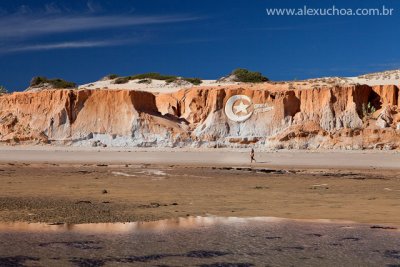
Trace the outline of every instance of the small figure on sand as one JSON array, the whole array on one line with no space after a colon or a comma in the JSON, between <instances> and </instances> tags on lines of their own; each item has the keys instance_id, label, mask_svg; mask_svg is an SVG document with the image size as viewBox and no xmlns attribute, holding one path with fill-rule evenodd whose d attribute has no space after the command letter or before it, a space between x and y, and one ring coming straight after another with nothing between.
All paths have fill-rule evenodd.
<instances>
[{"instance_id":1,"label":"small figure on sand","mask_svg":"<svg viewBox=\"0 0 400 267\"><path fill-rule=\"evenodd\" d=\"M50 123L50 124L48 132L48 137L51 137L53 134L54 118L52 117L51 116Z\"/></svg>"},{"instance_id":2,"label":"small figure on sand","mask_svg":"<svg viewBox=\"0 0 400 267\"><path fill-rule=\"evenodd\" d=\"M252 147L250 155L251 159L251 164L254 160L255 163L256 161L254 157L255 155L254 150Z\"/></svg>"}]
</instances>

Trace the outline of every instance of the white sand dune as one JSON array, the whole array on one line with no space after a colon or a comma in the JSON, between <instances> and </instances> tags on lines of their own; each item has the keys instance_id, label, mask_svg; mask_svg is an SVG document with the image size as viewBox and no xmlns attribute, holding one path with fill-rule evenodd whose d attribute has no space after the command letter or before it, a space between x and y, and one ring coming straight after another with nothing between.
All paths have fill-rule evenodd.
<instances>
[{"instance_id":1,"label":"white sand dune","mask_svg":"<svg viewBox=\"0 0 400 267\"><path fill-rule=\"evenodd\" d=\"M388 71L373 73L367 74L356 77L349 77L354 83L365 84L372 86L377 85L399 85L400 83L400 70L390 70L392 71Z\"/></svg>"},{"instance_id":2,"label":"white sand dune","mask_svg":"<svg viewBox=\"0 0 400 267\"><path fill-rule=\"evenodd\" d=\"M145 91L155 93L172 93L182 89L197 87L211 86L215 87L222 86L240 84L225 78L221 80L202 80L201 85L193 85L192 83L179 79L175 82L166 83L168 82L161 80L149 79L150 83L142 83L140 79L131 80L126 83L120 84L116 84L114 79L105 79L81 85L77 88L82 89L91 89L132 90ZM315 78L298 81L286 81L270 82L273 84L280 84L284 87L293 86L300 89L307 89L316 87L357 84L365 84L370 86L381 85L400 85L400 70L391 70L387 71L366 74L355 77L327 77Z\"/></svg>"},{"instance_id":3,"label":"white sand dune","mask_svg":"<svg viewBox=\"0 0 400 267\"><path fill-rule=\"evenodd\" d=\"M216 86L238 84L234 82L228 83L222 83L215 80L202 80L202 83L199 85L194 85L191 83L184 81L174 82L168 83L162 80L158 80L152 79L149 84L145 83L139 83L140 80L131 80L126 83L122 84L115 84L114 81L116 80L102 80L86 84L80 85L78 89L109 89L113 90L118 89L145 91L155 93L170 93L175 92L181 89L202 86Z\"/></svg>"}]
</instances>

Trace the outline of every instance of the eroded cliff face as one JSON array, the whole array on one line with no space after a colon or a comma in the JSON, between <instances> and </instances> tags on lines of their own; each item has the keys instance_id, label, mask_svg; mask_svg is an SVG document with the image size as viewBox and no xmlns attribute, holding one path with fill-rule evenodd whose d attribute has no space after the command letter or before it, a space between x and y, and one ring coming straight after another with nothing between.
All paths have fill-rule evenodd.
<instances>
[{"instance_id":1,"label":"eroded cliff face","mask_svg":"<svg viewBox=\"0 0 400 267\"><path fill-rule=\"evenodd\" d=\"M398 106L400 101L398 86L379 86L371 87L364 85L315 89L302 89L284 90L243 84L243 85L208 87L197 87L166 94L124 90L46 90L39 92L16 93L0 97L0 140L7 143L38 142L88 146L100 143L110 146L211 147L238 147L251 145L263 148L339 148L346 149L379 148L395 149L400 147L400 111Z\"/></svg>"}]
</instances>

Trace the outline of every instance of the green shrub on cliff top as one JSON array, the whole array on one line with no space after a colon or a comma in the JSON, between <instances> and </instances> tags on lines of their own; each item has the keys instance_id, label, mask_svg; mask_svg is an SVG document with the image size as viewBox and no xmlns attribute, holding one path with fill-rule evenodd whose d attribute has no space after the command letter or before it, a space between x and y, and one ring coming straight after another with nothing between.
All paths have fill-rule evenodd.
<instances>
[{"instance_id":1,"label":"green shrub on cliff top","mask_svg":"<svg viewBox=\"0 0 400 267\"><path fill-rule=\"evenodd\" d=\"M194 85L200 85L202 82L202 80L198 78L184 78L182 79L193 84Z\"/></svg>"},{"instance_id":2,"label":"green shrub on cliff top","mask_svg":"<svg viewBox=\"0 0 400 267\"><path fill-rule=\"evenodd\" d=\"M76 84L72 82L66 81L62 79L53 79L48 82L55 88L75 88L76 86Z\"/></svg>"},{"instance_id":3,"label":"green shrub on cliff top","mask_svg":"<svg viewBox=\"0 0 400 267\"><path fill-rule=\"evenodd\" d=\"M47 78L45 77L39 76L35 76L37 77L34 77L31 79L30 86L37 86L42 84L46 82L47 80Z\"/></svg>"},{"instance_id":4,"label":"green shrub on cliff top","mask_svg":"<svg viewBox=\"0 0 400 267\"><path fill-rule=\"evenodd\" d=\"M114 84L123 84L127 83L130 79L129 76L127 77L119 77L114 80Z\"/></svg>"},{"instance_id":5,"label":"green shrub on cliff top","mask_svg":"<svg viewBox=\"0 0 400 267\"><path fill-rule=\"evenodd\" d=\"M131 76L130 77L131 80L138 79L146 79L163 80L168 80L175 79L175 80L179 77L172 75L163 75L159 73L151 72L149 73L139 74Z\"/></svg>"},{"instance_id":6,"label":"green shrub on cliff top","mask_svg":"<svg viewBox=\"0 0 400 267\"><path fill-rule=\"evenodd\" d=\"M50 84L52 87L61 89L68 88L75 88L76 86L77 85L73 82L66 81L62 79L57 78L53 79L49 79L43 76L38 76L31 79L30 86L32 87L36 87L41 86L46 84Z\"/></svg>"},{"instance_id":7,"label":"green shrub on cliff top","mask_svg":"<svg viewBox=\"0 0 400 267\"><path fill-rule=\"evenodd\" d=\"M105 77L108 79L113 80L111 79L115 79L121 76L118 75L116 74L109 74Z\"/></svg>"},{"instance_id":8,"label":"green shrub on cliff top","mask_svg":"<svg viewBox=\"0 0 400 267\"><path fill-rule=\"evenodd\" d=\"M245 82L256 83L269 81L269 79L261 74L260 72L253 72L246 69L243 69L239 68L230 73L236 77L236 81L241 82Z\"/></svg>"},{"instance_id":9,"label":"green shrub on cliff top","mask_svg":"<svg viewBox=\"0 0 400 267\"><path fill-rule=\"evenodd\" d=\"M0 95L8 93L7 92L7 90L4 86L0 85Z\"/></svg>"}]
</instances>

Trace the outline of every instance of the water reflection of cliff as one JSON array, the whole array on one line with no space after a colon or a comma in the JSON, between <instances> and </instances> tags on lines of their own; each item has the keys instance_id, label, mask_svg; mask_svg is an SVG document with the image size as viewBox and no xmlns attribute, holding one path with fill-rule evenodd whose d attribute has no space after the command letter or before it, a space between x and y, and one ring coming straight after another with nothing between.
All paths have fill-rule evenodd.
<instances>
[{"instance_id":1,"label":"water reflection of cliff","mask_svg":"<svg viewBox=\"0 0 400 267\"><path fill-rule=\"evenodd\" d=\"M177 229L189 229L206 227L218 224L229 224L246 223L254 221L274 222L284 220L279 218L265 217L239 218L235 217L216 217L212 216L208 217L199 217L175 218L149 222L110 223L78 224L66 224L54 225L42 223L12 222L14 223L0 223L0 232L61 232L100 233L105 234L109 233L113 234L120 233L130 233L152 231L162 232Z\"/></svg>"}]
</instances>

